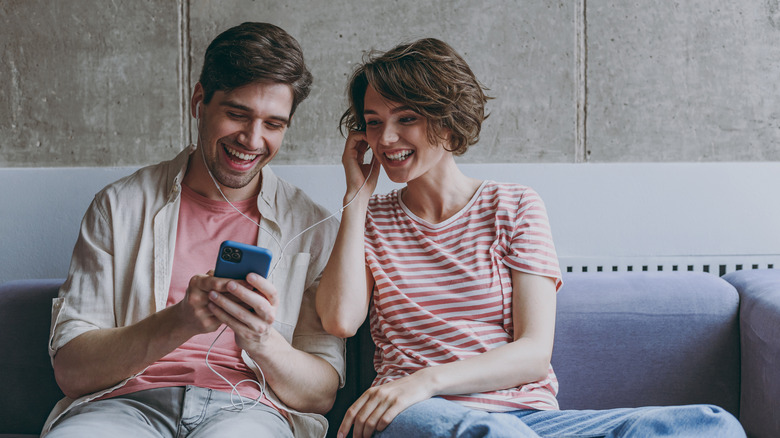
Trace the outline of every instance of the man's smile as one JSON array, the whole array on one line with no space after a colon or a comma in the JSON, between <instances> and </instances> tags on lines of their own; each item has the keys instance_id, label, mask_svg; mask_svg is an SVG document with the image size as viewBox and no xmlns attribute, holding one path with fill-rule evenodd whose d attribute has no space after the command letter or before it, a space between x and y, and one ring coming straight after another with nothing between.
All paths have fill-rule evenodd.
<instances>
[{"instance_id":1,"label":"man's smile","mask_svg":"<svg viewBox=\"0 0 780 438\"><path fill-rule=\"evenodd\" d=\"M244 164L254 161L261 155L259 154L252 154L240 151L222 143L222 147L226 152L229 157L235 161L240 161Z\"/></svg>"}]
</instances>

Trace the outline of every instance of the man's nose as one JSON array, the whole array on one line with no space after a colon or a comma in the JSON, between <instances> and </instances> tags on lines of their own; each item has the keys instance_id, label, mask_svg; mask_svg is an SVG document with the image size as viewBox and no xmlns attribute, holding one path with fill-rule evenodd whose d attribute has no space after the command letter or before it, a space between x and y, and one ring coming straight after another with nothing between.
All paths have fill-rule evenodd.
<instances>
[{"instance_id":1,"label":"man's nose","mask_svg":"<svg viewBox=\"0 0 780 438\"><path fill-rule=\"evenodd\" d=\"M238 140L245 148L252 150L257 150L262 148L264 144L263 136L264 130L264 126L262 121L258 120L247 124L239 133Z\"/></svg>"}]
</instances>

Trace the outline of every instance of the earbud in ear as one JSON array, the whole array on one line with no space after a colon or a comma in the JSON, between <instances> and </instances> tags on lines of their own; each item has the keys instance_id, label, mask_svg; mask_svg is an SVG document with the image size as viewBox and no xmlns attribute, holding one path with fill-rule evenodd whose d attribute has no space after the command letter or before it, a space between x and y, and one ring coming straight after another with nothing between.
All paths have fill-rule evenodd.
<instances>
[{"instance_id":1,"label":"earbud in ear","mask_svg":"<svg viewBox=\"0 0 780 438\"><path fill-rule=\"evenodd\" d=\"M199 111L200 113L200 103L198 103L196 107L196 119L198 119L199 121L200 116Z\"/></svg>"},{"instance_id":2,"label":"earbud in ear","mask_svg":"<svg viewBox=\"0 0 780 438\"><path fill-rule=\"evenodd\" d=\"M371 149L369 145L367 145L366 150L363 157L363 163L361 164L370 164L373 162L374 158L373 150Z\"/></svg>"}]
</instances>

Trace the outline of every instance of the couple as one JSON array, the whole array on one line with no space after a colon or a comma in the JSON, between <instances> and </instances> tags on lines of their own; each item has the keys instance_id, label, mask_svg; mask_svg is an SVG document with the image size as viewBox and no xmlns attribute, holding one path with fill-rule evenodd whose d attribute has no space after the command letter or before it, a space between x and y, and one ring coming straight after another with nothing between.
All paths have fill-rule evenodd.
<instances>
[{"instance_id":1,"label":"couple","mask_svg":"<svg viewBox=\"0 0 780 438\"><path fill-rule=\"evenodd\" d=\"M542 200L528 187L471 179L460 172L453 159L478 141L487 96L464 60L445 43L429 38L369 56L353 75L348 86L350 105L340 123L349 132L342 160L348 178L341 223L266 166L278 151L298 104L307 97L312 80L296 39L271 24L245 23L221 33L209 46L190 106L198 127L197 143L172 160L151 166L106 187L95 197L84 218L67 279L54 303L49 348L57 380L67 397L55 407L42 433L51 437L119 436L124 437L205 436L319 437L328 429L324 417L344 380L344 342L369 314L376 351L377 380L349 409L338 430L340 436L370 437L465 436L525 437L544 436L745 436L736 418L713 405L596 411L558 411L556 379L551 366L556 291L562 282ZM266 247L274 254L268 280L254 273L239 281L212 276L217 250L224 239ZM380 170L405 187L390 194L372 196ZM374 159L363 163L370 148Z\"/></svg>"}]
</instances>

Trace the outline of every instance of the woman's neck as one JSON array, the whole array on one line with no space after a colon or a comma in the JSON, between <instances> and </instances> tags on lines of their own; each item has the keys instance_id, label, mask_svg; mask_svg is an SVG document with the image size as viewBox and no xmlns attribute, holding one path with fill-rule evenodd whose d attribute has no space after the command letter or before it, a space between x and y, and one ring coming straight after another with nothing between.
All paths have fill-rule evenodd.
<instances>
[{"instance_id":1,"label":"woman's neck","mask_svg":"<svg viewBox=\"0 0 780 438\"><path fill-rule=\"evenodd\" d=\"M407 208L420 218L431 223L439 223L448 219L463 209L470 201L480 186L482 181L464 175L452 159L450 165L445 166L436 172L431 172L414 180L408 182L406 187L401 192L402 199Z\"/></svg>"}]
</instances>

